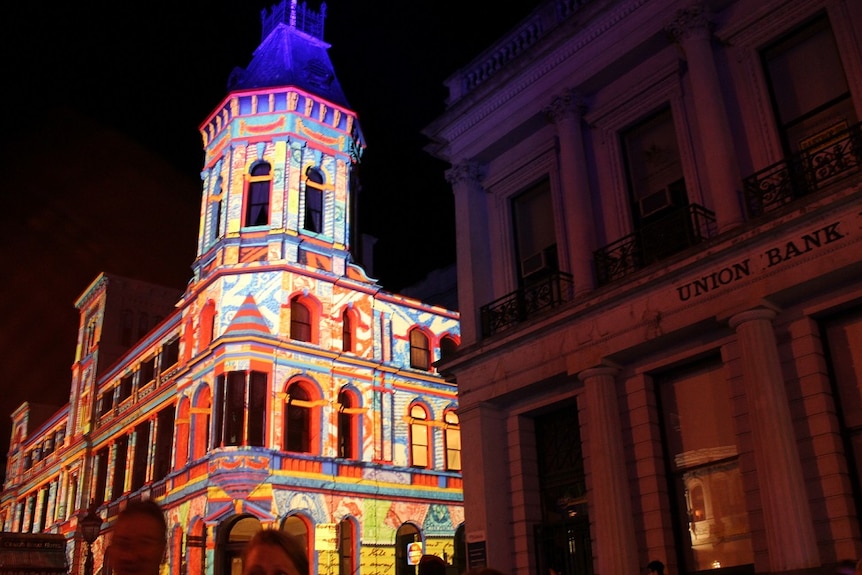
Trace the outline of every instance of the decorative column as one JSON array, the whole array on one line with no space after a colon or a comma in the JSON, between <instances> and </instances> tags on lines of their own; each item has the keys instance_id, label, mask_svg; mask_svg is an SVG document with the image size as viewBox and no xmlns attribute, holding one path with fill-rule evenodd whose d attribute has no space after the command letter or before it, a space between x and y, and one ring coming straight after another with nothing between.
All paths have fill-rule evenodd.
<instances>
[{"instance_id":1,"label":"decorative column","mask_svg":"<svg viewBox=\"0 0 862 575\"><path fill-rule=\"evenodd\" d=\"M596 287L592 261L594 248L594 220L586 159L584 153L581 119L584 106L576 92L570 90L555 98L545 112L555 124L558 132L560 152L560 165L566 245L573 278L575 292L576 296L589 291Z\"/></svg>"},{"instance_id":2,"label":"decorative column","mask_svg":"<svg viewBox=\"0 0 862 575\"><path fill-rule=\"evenodd\" d=\"M640 573L627 471L626 467L615 379L618 369L609 365L586 369L577 376L584 382L584 390L592 489L591 494L590 517L595 529L597 573L607 574Z\"/></svg>"},{"instance_id":3,"label":"decorative column","mask_svg":"<svg viewBox=\"0 0 862 575\"><path fill-rule=\"evenodd\" d=\"M509 484L508 449L505 415L494 406L484 403L460 406L459 413L463 453L470 454L463 461L462 473L464 489L464 515L468 518L465 534L468 542L478 544L484 541L488 566L513 565L515 559L511 539L511 488Z\"/></svg>"},{"instance_id":4,"label":"decorative column","mask_svg":"<svg viewBox=\"0 0 862 575\"><path fill-rule=\"evenodd\" d=\"M463 346L476 342L480 337L480 326L479 307L492 301L491 278L491 262L488 225L488 208L485 190L481 187L480 180L482 174L478 164L471 162L463 162L446 171L446 179L452 185L455 198L458 294L461 317L461 341Z\"/></svg>"},{"instance_id":5,"label":"decorative column","mask_svg":"<svg viewBox=\"0 0 862 575\"><path fill-rule=\"evenodd\" d=\"M751 425L754 454L762 504L769 555L770 571L779 572L820 566L819 554L798 451L772 322L777 312L764 308L757 308L734 315L729 321L730 326L736 330Z\"/></svg>"},{"instance_id":6,"label":"decorative column","mask_svg":"<svg viewBox=\"0 0 862 575\"><path fill-rule=\"evenodd\" d=\"M712 52L709 16L706 8L698 3L677 12L677 18L668 27L685 52L698 127L707 180L716 214L717 225L720 232L739 226L744 221L741 205L741 178L734 155L727 114L722 95L722 90Z\"/></svg>"}]
</instances>

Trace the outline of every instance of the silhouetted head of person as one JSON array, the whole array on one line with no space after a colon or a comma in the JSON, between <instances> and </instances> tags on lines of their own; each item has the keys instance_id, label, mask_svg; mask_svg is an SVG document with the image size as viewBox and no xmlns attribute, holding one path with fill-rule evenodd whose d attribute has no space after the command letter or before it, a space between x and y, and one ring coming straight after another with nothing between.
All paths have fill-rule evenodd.
<instances>
[{"instance_id":1,"label":"silhouetted head of person","mask_svg":"<svg viewBox=\"0 0 862 575\"><path fill-rule=\"evenodd\" d=\"M112 530L108 560L114 573L118 575L158 575L165 551L167 524L160 505L151 500L130 502L118 515Z\"/></svg>"},{"instance_id":2,"label":"silhouetted head of person","mask_svg":"<svg viewBox=\"0 0 862 575\"><path fill-rule=\"evenodd\" d=\"M664 575L664 570L665 566L661 561L655 560L648 563L647 567L647 571L649 575Z\"/></svg>"},{"instance_id":3,"label":"silhouetted head of person","mask_svg":"<svg viewBox=\"0 0 862 575\"><path fill-rule=\"evenodd\" d=\"M446 569L446 564L440 557L433 555L423 555L418 565L418 575L445 575Z\"/></svg>"},{"instance_id":4,"label":"silhouetted head of person","mask_svg":"<svg viewBox=\"0 0 862 575\"><path fill-rule=\"evenodd\" d=\"M488 567L476 567L467 571L462 575L507 575L504 573L496 569Z\"/></svg>"},{"instance_id":5,"label":"silhouetted head of person","mask_svg":"<svg viewBox=\"0 0 862 575\"><path fill-rule=\"evenodd\" d=\"M836 575L855 575L859 572L856 570L857 562L854 560L850 559L846 559L839 562L835 567L833 574Z\"/></svg>"},{"instance_id":6,"label":"silhouetted head of person","mask_svg":"<svg viewBox=\"0 0 862 575\"><path fill-rule=\"evenodd\" d=\"M309 575L309 563L306 551L298 540L290 535L277 529L262 529L255 534L246 545L242 554L242 575Z\"/></svg>"}]
</instances>

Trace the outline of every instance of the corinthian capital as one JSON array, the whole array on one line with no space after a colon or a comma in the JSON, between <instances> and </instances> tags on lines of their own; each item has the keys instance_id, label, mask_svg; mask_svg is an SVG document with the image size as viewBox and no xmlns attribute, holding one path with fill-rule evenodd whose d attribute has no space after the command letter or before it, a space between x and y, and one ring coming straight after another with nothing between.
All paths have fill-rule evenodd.
<instances>
[{"instance_id":1,"label":"corinthian capital","mask_svg":"<svg viewBox=\"0 0 862 575\"><path fill-rule=\"evenodd\" d=\"M686 8L678 10L673 21L666 26L666 30L670 33L675 41L680 42L691 37L708 37L710 33L711 20L711 16L707 7L700 2L696 2Z\"/></svg>"},{"instance_id":2,"label":"corinthian capital","mask_svg":"<svg viewBox=\"0 0 862 575\"><path fill-rule=\"evenodd\" d=\"M556 122L565 119L579 119L585 110L585 104L581 95L576 90L567 90L553 99L550 105L545 108L544 112L551 121Z\"/></svg>"},{"instance_id":3,"label":"corinthian capital","mask_svg":"<svg viewBox=\"0 0 862 575\"><path fill-rule=\"evenodd\" d=\"M470 161L465 161L455 165L450 169L445 172L446 181L451 185L463 182L478 185L484 174L482 168L478 163Z\"/></svg>"}]
</instances>

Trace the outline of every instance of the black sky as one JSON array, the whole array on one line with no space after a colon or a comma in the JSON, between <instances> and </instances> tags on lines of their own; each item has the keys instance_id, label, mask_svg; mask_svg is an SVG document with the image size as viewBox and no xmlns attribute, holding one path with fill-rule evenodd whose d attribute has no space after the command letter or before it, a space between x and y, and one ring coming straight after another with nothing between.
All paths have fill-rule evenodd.
<instances>
[{"instance_id":1,"label":"black sky","mask_svg":"<svg viewBox=\"0 0 862 575\"><path fill-rule=\"evenodd\" d=\"M226 81L234 66L246 67L260 40L260 11L272 1L154 1L142 3L86 2L20 3L5 9L6 78L13 82L3 98L24 114L12 113L11 122L30 121L40 107L66 104L129 136L165 159L197 181L203 156L198 126L226 94ZM429 270L454 261L454 222L451 191L444 181L445 165L423 151L425 140L419 132L443 110L447 93L442 81L531 11L537 2L502 3L497 0L412 0L400 3L346 0L328 2L325 36L336 71L349 102L358 113L368 146L360 171L363 191L359 218L361 231L380 238L374 272L386 289L396 290L421 278Z\"/></svg>"},{"instance_id":2,"label":"black sky","mask_svg":"<svg viewBox=\"0 0 862 575\"><path fill-rule=\"evenodd\" d=\"M101 270L183 288L191 275L198 221L202 148L198 127L226 95L226 82L234 66L246 67L260 41L260 11L273 5L272 0L160 0L132 3L81 0L77 2L20 2L3 6L0 16L4 87L0 89L0 178L0 346L4 377L0 385L0 453L5 452L11 427L7 415L23 401L67 402L77 323L74 301ZM400 3L350 0L328 1L325 36L338 79L361 124L368 145L359 169L361 182L360 231L378 237L374 273L386 290L395 291L421 279L428 271L455 262L453 194L443 178L446 165L422 151L426 141L419 131L442 113L448 93L442 82L530 12L538 2L503 3L498 0L412 0Z\"/></svg>"}]
</instances>

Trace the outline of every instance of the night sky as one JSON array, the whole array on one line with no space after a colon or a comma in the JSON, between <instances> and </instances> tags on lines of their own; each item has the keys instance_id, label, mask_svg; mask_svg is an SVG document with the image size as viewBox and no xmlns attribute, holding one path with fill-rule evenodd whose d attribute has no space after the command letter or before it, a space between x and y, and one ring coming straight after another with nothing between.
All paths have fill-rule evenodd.
<instances>
[{"instance_id":1,"label":"night sky","mask_svg":"<svg viewBox=\"0 0 862 575\"><path fill-rule=\"evenodd\" d=\"M67 402L78 318L73 302L100 272L106 271L182 288L190 278L198 223L202 146L197 127L226 95L226 83L232 68L247 66L260 40L260 11L274 2L233 0L126 3L86 0L79 2L18 2L2 8L3 73L0 210L0 354L4 375L0 383L0 453L7 451L11 424L6 415L25 401L62 405ZM497 0L413 0L401 3L328 1L325 33L336 74L353 109L357 112L368 146L359 169L361 182L360 231L378 237L373 275L391 292L422 279L429 271L455 262L453 192L444 179L446 165L422 151L426 141L419 131L442 113L448 93L442 82L530 12L539 2L502 3Z\"/></svg>"}]
</instances>

